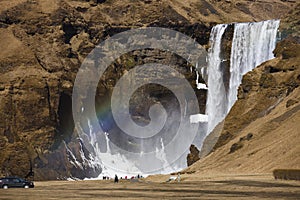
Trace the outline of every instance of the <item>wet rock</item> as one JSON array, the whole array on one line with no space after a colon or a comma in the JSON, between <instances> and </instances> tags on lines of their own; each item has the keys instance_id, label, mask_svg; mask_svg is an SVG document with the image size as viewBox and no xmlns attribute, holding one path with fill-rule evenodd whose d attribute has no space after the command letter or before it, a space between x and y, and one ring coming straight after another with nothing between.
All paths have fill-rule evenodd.
<instances>
[{"instance_id":1,"label":"wet rock","mask_svg":"<svg viewBox=\"0 0 300 200\"><path fill-rule=\"evenodd\" d=\"M190 148L190 152L187 157L187 165L189 166L191 165L200 159L199 152L200 152L195 145L191 145Z\"/></svg>"}]
</instances>

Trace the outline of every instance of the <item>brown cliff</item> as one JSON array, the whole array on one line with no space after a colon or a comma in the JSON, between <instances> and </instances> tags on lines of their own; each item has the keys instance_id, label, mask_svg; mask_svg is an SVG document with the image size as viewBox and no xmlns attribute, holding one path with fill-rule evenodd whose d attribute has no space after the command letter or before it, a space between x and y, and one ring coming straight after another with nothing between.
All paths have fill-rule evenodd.
<instances>
[{"instance_id":1,"label":"brown cliff","mask_svg":"<svg viewBox=\"0 0 300 200\"><path fill-rule=\"evenodd\" d=\"M166 27L180 31L194 38L201 44L207 44L211 25L218 23L237 21L247 21L278 18L291 9L294 3L278 1L267 2L237 1L169 1L160 0L144 1L123 1L119 0L95 1L70 1L20 0L8 1L0 1L0 43L2 48L0 54L0 173L5 174L25 176L32 163L38 179L49 179L64 178L73 176L81 178L97 176L101 171L100 167L92 168L82 161L82 166L71 165L70 160L78 159L80 162L79 150L87 153L78 140L76 133L73 133L74 125L71 110L71 98L73 83L80 64L93 47L113 34L132 28L146 26L159 26ZM99 87L99 96L107 94L112 90L108 83ZM195 74L186 73L190 81L195 81ZM109 78L117 78L125 71L121 69L119 75L109 74ZM120 63L125 62L131 65L130 58L126 58ZM187 72L187 66L180 66L180 61L177 65ZM263 84L268 85L268 76ZM203 100L203 94L198 98ZM150 60L154 58L150 55Z\"/></svg>"}]
</instances>

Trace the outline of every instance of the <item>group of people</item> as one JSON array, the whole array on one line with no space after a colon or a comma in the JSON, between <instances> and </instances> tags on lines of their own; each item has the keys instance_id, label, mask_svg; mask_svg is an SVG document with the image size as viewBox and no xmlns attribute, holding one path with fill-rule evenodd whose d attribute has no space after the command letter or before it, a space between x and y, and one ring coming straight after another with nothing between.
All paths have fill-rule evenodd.
<instances>
[{"instance_id":1,"label":"group of people","mask_svg":"<svg viewBox=\"0 0 300 200\"><path fill-rule=\"evenodd\" d=\"M143 176L138 174L135 178L133 175L130 179L137 179L143 178ZM119 177L116 175L115 174L114 183L118 183L119 181ZM129 179L126 175L124 178L126 180L128 180ZM123 179L121 176L120 179Z\"/></svg>"},{"instance_id":2,"label":"group of people","mask_svg":"<svg viewBox=\"0 0 300 200\"><path fill-rule=\"evenodd\" d=\"M177 180L177 182L180 182L181 180L181 176L179 172L177 175L177 177L175 176L174 178L173 176L169 178L170 179L166 182L169 182L173 180ZM130 179L136 179L143 178L143 176L138 174L138 175L134 177L133 175ZM118 183L119 181L119 176L118 178L117 174L115 174L114 183ZM108 180L111 179L107 176L103 176L103 180ZM128 180L128 177L126 176L123 178L126 180ZM121 176L120 179L123 179Z\"/></svg>"}]
</instances>

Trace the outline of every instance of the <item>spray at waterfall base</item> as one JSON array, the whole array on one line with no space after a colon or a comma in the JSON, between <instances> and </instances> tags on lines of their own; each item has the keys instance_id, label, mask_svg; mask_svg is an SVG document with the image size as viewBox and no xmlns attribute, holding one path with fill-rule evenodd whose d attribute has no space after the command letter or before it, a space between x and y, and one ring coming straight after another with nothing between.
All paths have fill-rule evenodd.
<instances>
[{"instance_id":1,"label":"spray at waterfall base","mask_svg":"<svg viewBox=\"0 0 300 200\"><path fill-rule=\"evenodd\" d=\"M102 172L98 178L105 176L112 177L116 174L123 177L129 177L138 175L161 174L179 171L187 166L186 157L189 152L189 146L193 143L200 149L205 138L225 117L236 100L237 89L243 75L261 63L273 57L272 51L275 47L277 29L279 25L279 20L271 20L262 22L234 24L234 30L230 60L230 71L229 84L225 83L223 71L221 67L223 51L221 47L222 37L229 25L218 25L212 28L210 39L211 47L207 55L203 48L192 39L180 33L171 30L155 28L150 30L142 29L133 30L119 34L114 38L99 45L85 61L76 79L77 83L74 88L75 95L73 110L74 119L77 119L77 129L84 144L90 153L88 165L101 166ZM92 83L86 80L92 80L97 83L103 72L99 71L99 66L107 66L119 56L129 51L148 48L161 49L178 54L193 65L192 71L197 74L196 87L201 90L208 90L206 106L206 112L202 114L196 109L193 93L187 101L182 91L178 92L177 88L160 80L155 79L154 70L145 73L146 68L137 68L128 72L149 76L148 83L138 79L139 75L135 75L135 86L132 85L131 75L123 78L124 83L118 90L116 97L122 92L132 95L132 91L124 91L124 85L128 88L137 88L144 84L154 83L163 85L172 91L178 99L179 109L174 113L165 110L163 104L158 103L149 113L151 120L158 119L157 124L165 118L160 116L166 114L172 116L166 116L167 127L172 127L172 121L180 131L168 135L160 132L151 135L136 131L130 132L130 127L126 122L131 120L130 114L124 118L123 113L128 114L130 95L124 103L117 99L118 108L115 114L109 109L108 115L99 120L94 108L95 102L84 98L80 99L80 93L86 93L93 97L97 86L84 87ZM114 121L115 125L122 125L115 132L105 128L107 121ZM127 136L122 138L131 138L124 141L124 145L116 140L116 132ZM184 79L179 73L172 83L185 84ZM102 57L96 54L104 51L112 58ZM199 73L207 80L207 84L199 81ZM128 43L120 45L117 41L122 37ZM146 125L131 130L148 130ZM173 71L169 68L167 72L172 76ZM208 65L204 60L203 55L208 58ZM174 130L161 128L166 132ZM180 52L177 52L179 47L183 47ZM165 37L161 37L162 32ZM115 122L115 118L120 120ZM193 46L192 51L189 47ZM87 74L90 78L86 79Z\"/></svg>"}]
</instances>

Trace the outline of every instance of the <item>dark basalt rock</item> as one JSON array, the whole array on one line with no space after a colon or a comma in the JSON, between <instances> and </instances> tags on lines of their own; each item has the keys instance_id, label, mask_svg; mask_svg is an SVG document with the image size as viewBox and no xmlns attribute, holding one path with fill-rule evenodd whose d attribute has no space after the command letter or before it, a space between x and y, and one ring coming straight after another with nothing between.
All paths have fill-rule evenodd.
<instances>
[{"instance_id":1,"label":"dark basalt rock","mask_svg":"<svg viewBox=\"0 0 300 200\"><path fill-rule=\"evenodd\" d=\"M199 152L200 154L200 152L195 145L191 145L190 150L190 152L187 157L187 165L189 166L191 165L200 159Z\"/></svg>"}]
</instances>

